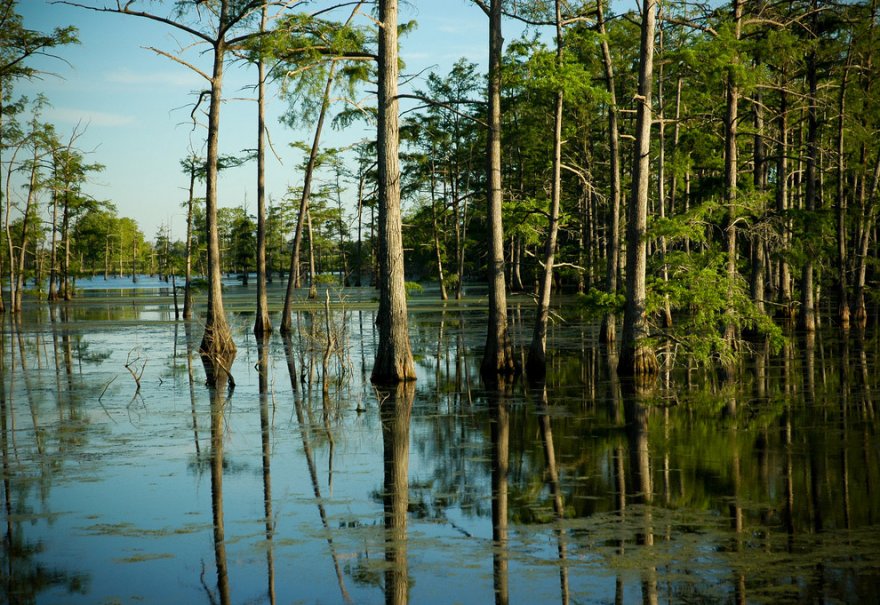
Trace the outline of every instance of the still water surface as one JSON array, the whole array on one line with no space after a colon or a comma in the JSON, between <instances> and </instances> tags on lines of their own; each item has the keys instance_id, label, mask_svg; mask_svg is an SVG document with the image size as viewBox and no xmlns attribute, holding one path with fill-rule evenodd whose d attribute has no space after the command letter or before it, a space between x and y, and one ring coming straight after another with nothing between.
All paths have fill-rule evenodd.
<instances>
[{"instance_id":1,"label":"still water surface","mask_svg":"<svg viewBox=\"0 0 880 605\"><path fill-rule=\"evenodd\" d=\"M372 291L346 290L342 305L336 292L329 319L320 303L297 312L290 342L275 334L264 348L251 335L251 294L229 296L238 353L233 369L235 389L211 392L196 350L202 331L199 323L174 322L170 298L155 292L94 292L67 306L28 308L19 322L3 319L0 389L4 513L0 603L540 603L871 602L880 594L880 423L876 415L878 337L876 330L843 338L830 330L809 341L794 334L784 351L751 354L735 384L681 367L662 376L652 390L639 390L615 379L612 354L597 344L598 326L569 313L551 329L548 384L537 387L521 380L488 390L477 373L485 331L484 302L476 298L443 306L427 294L411 300L410 330L420 379L389 393L368 384L376 342ZM517 344L527 344L533 316L531 302L514 300L511 317ZM328 325L338 347L326 351Z\"/></svg>"}]
</instances>

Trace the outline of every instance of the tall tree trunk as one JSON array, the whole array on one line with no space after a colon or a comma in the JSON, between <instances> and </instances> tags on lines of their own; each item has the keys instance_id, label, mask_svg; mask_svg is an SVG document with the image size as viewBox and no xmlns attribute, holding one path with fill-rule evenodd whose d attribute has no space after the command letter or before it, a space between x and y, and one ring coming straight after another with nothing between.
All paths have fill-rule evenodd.
<instances>
[{"instance_id":1,"label":"tall tree trunk","mask_svg":"<svg viewBox=\"0 0 880 605\"><path fill-rule=\"evenodd\" d=\"M283 310L280 330L282 334L290 334L292 330L292 321L291 316L294 288L300 287L300 254L304 225L308 211L313 174L317 161L323 124L330 104L330 95L335 75L335 61L328 67L328 74L311 148L305 169L303 187L296 225L287 286Z\"/></svg>"},{"instance_id":2,"label":"tall tree trunk","mask_svg":"<svg viewBox=\"0 0 880 605\"><path fill-rule=\"evenodd\" d=\"M57 301L58 295L56 286L57 280L57 236L58 192L57 185L52 188L52 205L51 234L50 267L48 290L48 301ZM53 175L57 180L57 155L53 154Z\"/></svg>"},{"instance_id":3,"label":"tall tree trunk","mask_svg":"<svg viewBox=\"0 0 880 605\"><path fill-rule=\"evenodd\" d=\"M876 217L876 196L880 183L880 150L878 152L872 178L872 184L867 197L863 196L861 220L862 224L860 241L857 253L857 262L855 272L855 319L858 326L863 329L867 323L867 311L865 303L865 293L867 269L869 255L871 235Z\"/></svg>"},{"instance_id":4,"label":"tall tree trunk","mask_svg":"<svg viewBox=\"0 0 880 605\"><path fill-rule=\"evenodd\" d=\"M192 241L194 192L196 176L196 158L193 156L190 168L190 180L187 204L186 232L185 253L185 275L184 294L183 319L187 320L191 318L192 314L192 255L193 250Z\"/></svg>"},{"instance_id":5,"label":"tall tree trunk","mask_svg":"<svg viewBox=\"0 0 880 605\"><path fill-rule=\"evenodd\" d=\"M838 106L837 161L837 197L835 206L837 223L838 265L838 318L842 329L847 331L850 327L850 313L848 293L847 267L848 263L847 256L846 226L847 204L845 193L845 141L846 89L850 62L848 57L840 85Z\"/></svg>"},{"instance_id":6,"label":"tall tree trunk","mask_svg":"<svg viewBox=\"0 0 880 605\"><path fill-rule=\"evenodd\" d=\"M808 219L805 240L807 244L807 251L802 274L801 292L802 312L800 319L800 327L809 333L816 330L814 266L813 254L817 251L812 248L814 232L813 226L815 219L817 192L816 188L817 184L816 163L818 159L818 119L817 96L817 59L815 50L811 50L807 57L807 80L808 88L807 131L805 182L805 209ZM815 10L816 0L812 3Z\"/></svg>"},{"instance_id":7,"label":"tall tree trunk","mask_svg":"<svg viewBox=\"0 0 880 605\"><path fill-rule=\"evenodd\" d=\"M4 99L4 82L3 78L0 78L0 192L3 192L2 173L2 152L4 148L2 133L3 135L3 113L4 107L3 103ZM5 313L6 309L6 305L3 297L2 286L0 286L0 313ZM0 254L0 279L2 279L2 271L3 267L2 254ZM6 202L9 203L8 196L6 196ZM3 438L5 439L5 426ZM0 203L4 200L0 199Z\"/></svg>"},{"instance_id":8,"label":"tall tree trunk","mask_svg":"<svg viewBox=\"0 0 880 605\"><path fill-rule=\"evenodd\" d=\"M62 218L62 240L64 244L64 250L62 260L62 264L60 294L61 298L66 301L72 300L72 295L70 279L70 192L65 190Z\"/></svg>"},{"instance_id":9,"label":"tall tree trunk","mask_svg":"<svg viewBox=\"0 0 880 605\"><path fill-rule=\"evenodd\" d=\"M225 46L224 40L218 40L214 45L213 67L208 124L206 189L206 229L208 276L208 294L205 330L200 346L200 355L205 366L207 383L215 387L217 378L225 379L236 353L236 349L225 314L222 295L222 281L220 248L217 218L218 199L217 190L220 115ZM225 0L221 3L220 28L225 27L228 6Z\"/></svg>"},{"instance_id":10,"label":"tall tree trunk","mask_svg":"<svg viewBox=\"0 0 880 605\"><path fill-rule=\"evenodd\" d=\"M607 90L609 94L608 117L608 127L610 162L610 210L608 222L606 280L606 288L609 294L616 294L618 290L618 269L620 261L620 214L621 180L619 134L614 72L611 54L605 33L603 10L603 0L597 0L597 22L599 29ZM616 338L616 315L612 312L604 315L600 331L600 341L608 343L613 342Z\"/></svg>"},{"instance_id":11,"label":"tall tree trunk","mask_svg":"<svg viewBox=\"0 0 880 605\"><path fill-rule=\"evenodd\" d=\"M377 141L378 145L380 298L377 319L379 342L370 381L381 384L389 384L416 379L408 332L407 304L405 287L400 196L398 88L398 11L397 0L379 0L379 80Z\"/></svg>"},{"instance_id":12,"label":"tall tree trunk","mask_svg":"<svg viewBox=\"0 0 880 605\"><path fill-rule=\"evenodd\" d=\"M657 203L660 219L666 219L666 192L665 169L666 160L665 151L666 144L665 139L665 118L664 114L665 106L664 92L663 53L664 34L662 25L658 30L658 48L660 55L659 73L657 91L658 121L658 147L657 192L658 196ZM668 270L666 261L667 247L666 237L661 235L659 239L661 266L661 273L664 283L669 282ZM665 293L663 309L661 310L663 326L668 329L672 327L672 316L669 295ZM658 13L658 18L662 21L662 15ZM657 11L662 11L662 5Z\"/></svg>"},{"instance_id":13,"label":"tall tree trunk","mask_svg":"<svg viewBox=\"0 0 880 605\"><path fill-rule=\"evenodd\" d=\"M780 95L779 132L777 159L776 200L776 211L780 216L785 217L789 207L788 140L789 136L787 95L784 89L785 81L783 72ZM779 282L779 303L787 322L792 320L793 309L790 268L786 256L791 240L789 220L784 218L782 231L782 254L780 255L778 276Z\"/></svg>"},{"instance_id":14,"label":"tall tree trunk","mask_svg":"<svg viewBox=\"0 0 880 605\"><path fill-rule=\"evenodd\" d=\"M649 190L651 107L656 0L643 0L641 35L639 81L636 133L630 208L627 227L627 253L626 274L627 290L621 349L617 373L630 376L651 377L658 375L659 367L654 351L645 341L648 336L648 327L646 315L646 233Z\"/></svg>"},{"instance_id":15,"label":"tall tree trunk","mask_svg":"<svg viewBox=\"0 0 880 605\"><path fill-rule=\"evenodd\" d=\"M314 241L310 208L306 206L306 226L308 239L309 277L309 285L308 298L312 300L316 299L317 295L317 283L316 260Z\"/></svg>"},{"instance_id":16,"label":"tall tree trunk","mask_svg":"<svg viewBox=\"0 0 880 605\"><path fill-rule=\"evenodd\" d=\"M737 338L733 304L735 294L737 275L736 225L737 211L737 194L738 156L737 144L739 87L736 74L737 65L730 65L727 75L727 103L725 121L725 200L727 207L726 242L727 248L727 303L725 333L725 339L729 348L734 349ZM740 41L743 8L741 0L734 0L733 5L734 31L734 45ZM738 62L738 48L733 52L734 60Z\"/></svg>"},{"instance_id":17,"label":"tall tree trunk","mask_svg":"<svg viewBox=\"0 0 880 605\"><path fill-rule=\"evenodd\" d=\"M28 190L24 213L22 218L20 244L19 246L18 267L16 273L16 283L13 291L12 309L13 313L21 312L24 286L24 279L28 232L30 224L31 211L36 193L37 182L38 152L36 137L35 132L34 146L31 169L29 177Z\"/></svg>"},{"instance_id":18,"label":"tall tree trunk","mask_svg":"<svg viewBox=\"0 0 880 605\"><path fill-rule=\"evenodd\" d=\"M527 374L534 380L542 380L546 374L546 336L553 277L554 260L557 238L560 212L562 128L564 93L561 87L556 93L554 121L554 134L553 177L551 189L551 203L548 230L544 253L544 269L539 289L534 329L526 364ZM563 36L560 0L555 0L555 11L557 50L556 55L557 67L561 68L563 61Z\"/></svg>"},{"instance_id":19,"label":"tall tree trunk","mask_svg":"<svg viewBox=\"0 0 880 605\"><path fill-rule=\"evenodd\" d=\"M487 338L480 372L491 380L499 375L512 374L517 370L508 330L503 240L502 204L501 143L501 72L503 41L501 28L502 0L491 0L488 7L489 27L488 123L487 160L489 243L489 301Z\"/></svg>"},{"instance_id":20,"label":"tall tree trunk","mask_svg":"<svg viewBox=\"0 0 880 605\"><path fill-rule=\"evenodd\" d=\"M760 313L764 313L766 257L765 252L765 238L760 231L752 234L751 238L752 258L752 268L750 284L750 292L752 300ZM766 156L765 158L763 106L760 95L757 95L753 106L755 125L754 148L753 182L755 190L762 193L766 191L767 183ZM765 204L761 201L760 216L764 216L766 209Z\"/></svg>"},{"instance_id":21,"label":"tall tree trunk","mask_svg":"<svg viewBox=\"0 0 880 605\"><path fill-rule=\"evenodd\" d=\"M257 311L253 329L254 335L258 338L272 331L271 321L269 316L266 280L266 217L265 184L265 68L262 57L258 61L258 123L257 132L258 136L257 147L257 243L256 266L257 276ZM267 17L267 8L265 4L262 9L260 31L265 33Z\"/></svg>"},{"instance_id":22,"label":"tall tree trunk","mask_svg":"<svg viewBox=\"0 0 880 605\"><path fill-rule=\"evenodd\" d=\"M362 239L363 223L362 217L363 213L364 192L365 180L365 174L361 171L358 181L357 214L357 232L356 255L356 276L355 283L356 287L362 287L363 260L363 243Z\"/></svg>"},{"instance_id":23,"label":"tall tree trunk","mask_svg":"<svg viewBox=\"0 0 880 605\"><path fill-rule=\"evenodd\" d=\"M437 218L436 201L436 172L434 164L432 159L431 166L431 175L430 180L431 196L432 227L434 248L436 260L441 299L445 301L449 299L446 287L439 236L439 226Z\"/></svg>"}]
</instances>

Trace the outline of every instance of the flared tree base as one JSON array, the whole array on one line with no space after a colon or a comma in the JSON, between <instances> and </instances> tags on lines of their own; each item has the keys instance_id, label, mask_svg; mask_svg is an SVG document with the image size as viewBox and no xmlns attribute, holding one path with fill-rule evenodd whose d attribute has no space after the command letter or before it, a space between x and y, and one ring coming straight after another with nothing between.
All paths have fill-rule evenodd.
<instances>
[{"instance_id":1,"label":"flared tree base","mask_svg":"<svg viewBox=\"0 0 880 605\"><path fill-rule=\"evenodd\" d=\"M643 345L638 346L624 346L621 351L616 372L621 376L644 378L655 378L659 373L659 364L655 353L653 349Z\"/></svg>"},{"instance_id":2,"label":"flared tree base","mask_svg":"<svg viewBox=\"0 0 880 605\"><path fill-rule=\"evenodd\" d=\"M206 381L209 387L215 388L223 385L227 382L234 384L231 373L231 368L235 358L237 350L227 325L222 326L207 326L200 346L199 351L206 373Z\"/></svg>"}]
</instances>

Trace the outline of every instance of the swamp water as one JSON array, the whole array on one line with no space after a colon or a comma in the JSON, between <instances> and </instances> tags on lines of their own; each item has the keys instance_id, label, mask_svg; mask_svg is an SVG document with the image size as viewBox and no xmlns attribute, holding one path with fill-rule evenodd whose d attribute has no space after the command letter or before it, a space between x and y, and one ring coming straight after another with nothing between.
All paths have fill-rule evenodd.
<instances>
[{"instance_id":1,"label":"swamp water","mask_svg":"<svg viewBox=\"0 0 880 605\"><path fill-rule=\"evenodd\" d=\"M238 347L232 391L207 389L196 348L203 332L198 322L174 322L171 297L132 291L90 292L69 305L28 307L19 321L3 318L0 378L4 537L0 562L0 603L556 603L875 602L880 591L880 447L877 434L878 334L822 332L809 342L795 335L781 354L754 353L734 385L698 371L663 375L651 391L637 391L617 380L597 339L598 325L567 315L551 328L548 384L536 390L521 380L487 391L477 372L485 333L485 300L473 299L442 305L427 293L411 299L410 330L419 380L389 393L368 384L376 343L373 291L345 290L345 304L333 303L329 322L321 303L296 312L291 342L274 333L267 346L258 346L251 335L253 291L230 288L227 303ZM512 300L512 332L518 346L528 342L533 314L531 302ZM327 327L339 345L327 355Z\"/></svg>"}]
</instances>

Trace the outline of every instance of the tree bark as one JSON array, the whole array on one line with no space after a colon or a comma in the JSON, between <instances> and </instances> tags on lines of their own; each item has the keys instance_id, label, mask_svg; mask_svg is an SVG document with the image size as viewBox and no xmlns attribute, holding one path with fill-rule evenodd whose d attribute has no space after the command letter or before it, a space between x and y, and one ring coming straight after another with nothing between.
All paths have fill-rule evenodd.
<instances>
[{"instance_id":1,"label":"tree bark","mask_svg":"<svg viewBox=\"0 0 880 605\"><path fill-rule=\"evenodd\" d=\"M225 377L235 356L236 349L226 317L223 303L221 263L217 213L218 202L217 189L220 115L225 46L225 41L221 39L215 41L213 52L213 67L208 124L206 189L206 229L208 276L208 294L205 330L200 346L200 355L205 366L207 383L212 387L216 385L216 379ZM224 1L221 6L220 27L225 27L228 2Z\"/></svg>"},{"instance_id":2,"label":"tree bark","mask_svg":"<svg viewBox=\"0 0 880 605\"><path fill-rule=\"evenodd\" d=\"M737 252L736 248L737 240L736 224L737 212L737 197L738 153L737 144L739 87L736 74L736 66L732 65L728 68L727 79L727 103L725 121L725 200L727 207L726 242L727 248L727 304L725 332L725 340L731 349L735 348L737 338L733 304L736 286L737 272ZM741 34L742 15L743 9L741 0L734 0L733 5L734 31L735 44L739 42ZM738 57L738 48L733 55Z\"/></svg>"},{"instance_id":3,"label":"tree bark","mask_svg":"<svg viewBox=\"0 0 880 605\"><path fill-rule=\"evenodd\" d=\"M842 76L840 87L838 107L839 114L838 118L837 149L837 193L835 206L837 223L838 265L838 317L841 329L850 330L850 310L848 296L847 263L847 232L846 225L847 203L845 195L845 137L846 91L849 68L849 57Z\"/></svg>"},{"instance_id":4,"label":"tree bark","mask_svg":"<svg viewBox=\"0 0 880 605\"><path fill-rule=\"evenodd\" d=\"M380 384L390 384L416 379L408 332L407 304L405 287L400 196L398 89L398 11L397 0L379 0L379 80L377 141L378 147L379 215L379 282L380 298L377 319L379 342L370 381Z\"/></svg>"},{"instance_id":5,"label":"tree bark","mask_svg":"<svg viewBox=\"0 0 880 605\"><path fill-rule=\"evenodd\" d=\"M489 301L487 338L480 372L491 381L499 375L513 374L517 370L508 330L503 242L501 152L501 73L503 41L501 28L502 0L491 0L488 10L489 24L488 125L487 160L489 243Z\"/></svg>"},{"instance_id":6,"label":"tree bark","mask_svg":"<svg viewBox=\"0 0 880 605\"><path fill-rule=\"evenodd\" d=\"M816 221L812 215L816 212L817 185L816 164L818 157L817 60L816 53L814 49L807 57L807 79L808 89L807 128L805 183L805 210L808 216L807 231L805 238L807 245L807 252L802 273L801 293L802 311L800 318L800 327L807 332L814 332L816 328L816 321L814 271L813 250L811 244L813 237L811 225Z\"/></svg>"},{"instance_id":7,"label":"tree bark","mask_svg":"<svg viewBox=\"0 0 880 605\"><path fill-rule=\"evenodd\" d=\"M272 332L271 320L269 316L266 281L266 213L265 188L265 68L262 57L258 61L258 123L257 132L258 136L257 147L257 256L256 260L257 280L257 311L253 329L254 335L259 338ZM260 31L265 33L267 17L267 8L265 4L262 9Z\"/></svg>"},{"instance_id":8,"label":"tree bark","mask_svg":"<svg viewBox=\"0 0 880 605\"><path fill-rule=\"evenodd\" d=\"M639 80L635 151L631 195L631 203L627 227L627 258L626 271L627 293L618 373L626 376L655 377L660 370L654 350L645 342L648 335L646 312L646 239L650 168L651 99L653 72L653 60L656 0L643 0L642 15Z\"/></svg>"},{"instance_id":9,"label":"tree bark","mask_svg":"<svg viewBox=\"0 0 880 605\"><path fill-rule=\"evenodd\" d=\"M784 89L785 83L784 77L781 83L779 125L779 136L777 161L776 211L780 216L785 217L789 204L788 141L788 109L787 96ZM779 302L786 321L791 321L793 314L793 305L791 287L791 277L790 268L785 256L790 244L791 238L789 221L784 218L782 230L782 254L780 258L778 275L779 285Z\"/></svg>"},{"instance_id":10,"label":"tree bark","mask_svg":"<svg viewBox=\"0 0 880 605\"><path fill-rule=\"evenodd\" d=\"M610 164L610 209L608 225L607 250L606 287L609 294L616 294L618 289L618 269L620 261L620 209L621 185L619 131L613 63L606 37L602 5L604 0L597 0L597 20L600 36L606 84L609 95L608 117ZM612 312L604 315L600 331L600 341L611 344L616 338L616 314Z\"/></svg>"},{"instance_id":11,"label":"tree bark","mask_svg":"<svg viewBox=\"0 0 880 605\"><path fill-rule=\"evenodd\" d=\"M764 249L765 239L761 232L751 234L752 260L752 267L750 285L750 292L752 300L760 313L764 313L766 257ZM755 123L753 181L755 190L759 192L766 192L767 180L766 159L765 155L763 107L760 95L757 95L753 107ZM762 201L760 211L763 216L766 211L766 207Z\"/></svg>"},{"instance_id":12,"label":"tree bark","mask_svg":"<svg viewBox=\"0 0 880 605\"><path fill-rule=\"evenodd\" d=\"M190 172L190 181L188 195L187 207L185 255L185 275L184 294L183 319L187 320L191 318L192 314L192 242L193 214L194 194L196 175L196 159L194 155L191 159Z\"/></svg>"},{"instance_id":13,"label":"tree bark","mask_svg":"<svg viewBox=\"0 0 880 605\"><path fill-rule=\"evenodd\" d=\"M554 121L554 138L553 173L551 189L551 204L547 237L544 253L544 270L540 284L533 335L526 363L527 373L532 380L542 380L546 374L546 336L552 285L555 251L557 242L560 208L561 186L561 168L562 126L564 99L564 92L561 87L556 91ZM563 36L560 0L555 0L556 37L557 41L557 68L561 69L563 62Z\"/></svg>"},{"instance_id":14,"label":"tree bark","mask_svg":"<svg viewBox=\"0 0 880 605\"><path fill-rule=\"evenodd\" d=\"M335 75L335 62L330 65L322 103L315 129L313 141L305 169L302 193L296 225L287 286L280 330L282 334L289 334L292 330L292 321L291 316L294 288L300 287L300 254L304 225L308 211L312 180L317 160L323 126L330 103L330 95ZM310 298L314 298L310 293Z\"/></svg>"}]
</instances>

